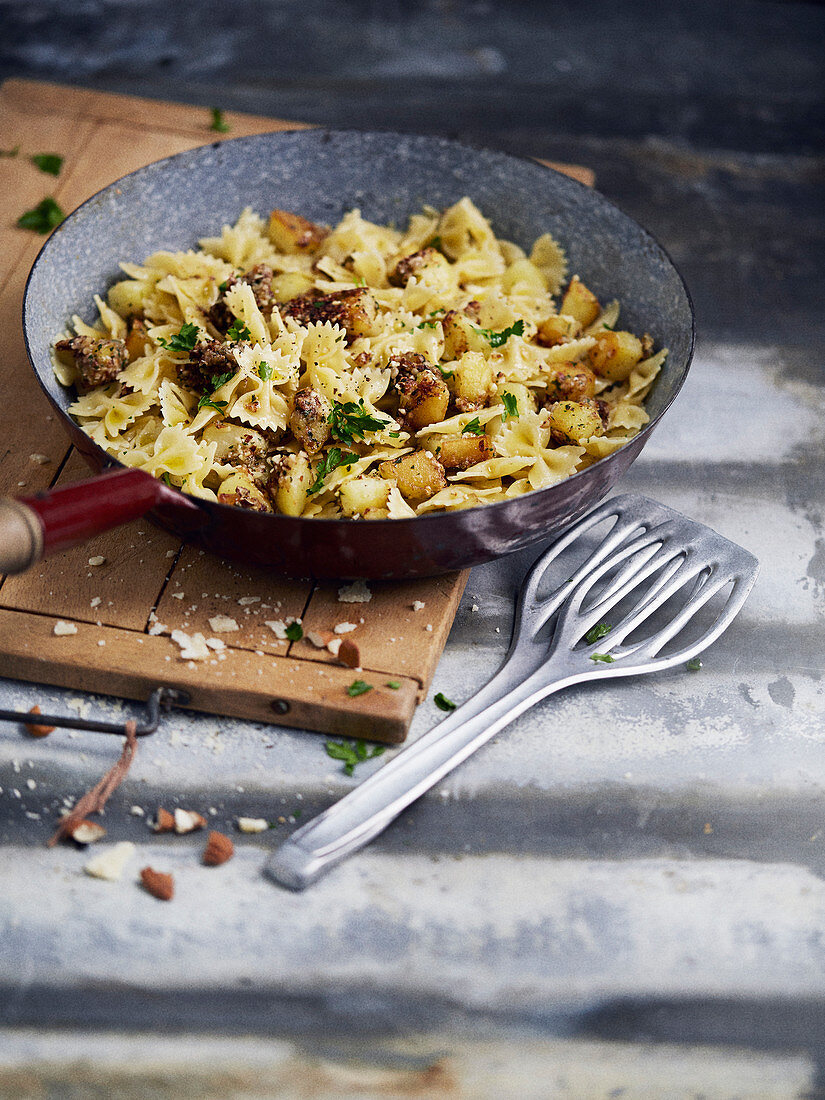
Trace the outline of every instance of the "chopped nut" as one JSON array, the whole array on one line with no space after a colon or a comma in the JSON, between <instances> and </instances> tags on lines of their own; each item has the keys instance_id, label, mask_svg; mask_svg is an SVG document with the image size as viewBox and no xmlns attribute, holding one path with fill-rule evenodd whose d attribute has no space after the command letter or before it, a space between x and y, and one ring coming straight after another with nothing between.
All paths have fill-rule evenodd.
<instances>
[{"instance_id":1,"label":"chopped nut","mask_svg":"<svg viewBox=\"0 0 825 1100\"><path fill-rule=\"evenodd\" d=\"M77 627L74 623L70 623L61 620L56 622L53 629L53 634L56 636L66 636L78 634Z\"/></svg>"},{"instance_id":2,"label":"chopped nut","mask_svg":"<svg viewBox=\"0 0 825 1100\"><path fill-rule=\"evenodd\" d=\"M180 659L190 661L202 660L208 658L210 654L206 641L202 633L198 632L190 636L180 630L172 630L171 637L172 641L180 647Z\"/></svg>"},{"instance_id":3,"label":"chopped nut","mask_svg":"<svg viewBox=\"0 0 825 1100\"><path fill-rule=\"evenodd\" d=\"M33 723L24 723L26 729L30 736L38 738L42 738L48 736L56 727ZM41 710L40 705L36 704L27 712L30 714L40 714Z\"/></svg>"},{"instance_id":4,"label":"chopped nut","mask_svg":"<svg viewBox=\"0 0 825 1100\"><path fill-rule=\"evenodd\" d=\"M174 814L174 829L176 833L183 834L198 830L206 826L206 819L197 812L180 809L175 809Z\"/></svg>"},{"instance_id":5,"label":"chopped nut","mask_svg":"<svg viewBox=\"0 0 825 1100\"><path fill-rule=\"evenodd\" d=\"M240 832L250 834L265 832L269 826L266 819L259 818L239 817L237 820L237 826Z\"/></svg>"},{"instance_id":6,"label":"chopped nut","mask_svg":"<svg viewBox=\"0 0 825 1100\"><path fill-rule=\"evenodd\" d=\"M121 877L126 864L132 856L135 850L135 845L130 842L124 841L102 850L88 862L84 865L84 872L88 875L108 881L118 881Z\"/></svg>"},{"instance_id":7,"label":"chopped nut","mask_svg":"<svg viewBox=\"0 0 825 1100\"><path fill-rule=\"evenodd\" d=\"M419 611L425 607L425 602L420 600L414 600L411 606L414 611Z\"/></svg>"},{"instance_id":8,"label":"chopped nut","mask_svg":"<svg viewBox=\"0 0 825 1100\"><path fill-rule=\"evenodd\" d=\"M326 648L331 641L333 640L334 636L332 632L326 631L321 632L315 631L310 631L305 634L305 638L316 648Z\"/></svg>"},{"instance_id":9,"label":"chopped nut","mask_svg":"<svg viewBox=\"0 0 825 1100\"><path fill-rule=\"evenodd\" d=\"M153 896L163 901L172 900L174 893L174 881L172 875L156 871L152 868L147 866L140 871L140 877L144 889Z\"/></svg>"},{"instance_id":10,"label":"chopped nut","mask_svg":"<svg viewBox=\"0 0 825 1100\"><path fill-rule=\"evenodd\" d=\"M86 845L96 842L106 835L106 829L98 823L88 820L81 820L71 831L69 835L77 843Z\"/></svg>"},{"instance_id":11,"label":"chopped nut","mask_svg":"<svg viewBox=\"0 0 825 1100\"><path fill-rule=\"evenodd\" d=\"M364 580L358 580L349 585L341 587L338 591L338 601L348 603L358 603L369 602L372 597L372 593Z\"/></svg>"},{"instance_id":12,"label":"chopped nut","mask_svg":"<svg viewBox=\"0 0 825 1100\"><path fill-rule=\"evenodd\" d=\"M210 618L208 621L212 630L215 634L238 631L239 627L237 621L231 617L219 614Z\"/></svg>"},{"instance_id":13,"label":"chopped nut","mask_svg":"<svg viewBox=\"0 0 825 1100\"><path fill-rule=\"evenodd\" d=\"M104 556L100 555L94 555L88 559L88 565L95 567L100 566L104 564L106 560Z\"/></svg>"},{"instance_id":14,"label":"chopped nut","mask_svg":"<svg viewBox=\"0 0 825 1100\"><path fill-rule=\"evenodd\" d=\"M47 455L39 453L34 453L29 456L30 461L43 465L47 464L51 461Z\"/></svg>"},{"instance_id":15,"label":"chopped nut","mask_svg":"<svg viewBox=\"0 0 825 1100\"><path fill-rule=\"evenodd\" d=\"M218 866L229 860L234 855L234 846L232 840L227 836L215 830L209 832L202 859L203 863L208 866Z\"/></svg>"},{"instance_id":16,"label":"chopped nut","mask_svg":"<svg viewBox=\"0 0 825 1100\"><path fill-rule=\"evenodd\" d=\"M153 828L153 832L160 833L171 832L175 830L175 818L173 814L159 807Z\"/></svg>"},{"instance_id":17,"label":"chopped nut","mask_svg":"<svg viewBox=\"0 0 825 1100\"><path fill-rule=\"evenodd\" d=\"M337 653L337 660L342 664L350 668L360 668L361 664L360 651L358 645L348 638L342 640Z\"/></svg>"},{"instance_id":18,"label":"chopped nut","mask_svg":"<svg viewBox=\"0 0 825 1100\"><path fill-rule=\"evenodd\" d=\"M339 635L351 632L357 629L357 624L346 622L340 622L333 627L334 633Z\"/></svg>"}]
</instances>

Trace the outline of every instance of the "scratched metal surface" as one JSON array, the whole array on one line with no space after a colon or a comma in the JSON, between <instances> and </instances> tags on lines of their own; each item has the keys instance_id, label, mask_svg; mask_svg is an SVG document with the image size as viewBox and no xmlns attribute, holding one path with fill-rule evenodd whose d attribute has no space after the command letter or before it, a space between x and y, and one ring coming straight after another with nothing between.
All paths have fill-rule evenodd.
<instances>
[{"instance_id":1,"label":"scratched metal surface","mask_svg":"<svg viewBox=\"0 0 825 1100\"><path fill-rule=\"evenodd\" d=\"M204 40L193 46L191 14L175 16L153 3L79 5L60 21L51 2L0 5L8 30L2 71L211 104L218 88L223 105L329 123L407 127L591 165L604 192L656 234L682 269L697 303L698 351L685 391L620 488L643 492L719 530L760 556L763 572L738 622L705 656L703 670L568 691L526 714L412 808L378 842L302 896L283 893L259 876L266 854L287 832L381 763L368 763L348 780L312 735L226 720L177 714L147 743L104 819L111 839L133 839L139 851L118 885L86 878L83 852L42 847L57 804L109 764L115 745L104 737L61 733L35 743L10 726L0 729L0 1019L8 1030L0 1058L0 1096L25 1095L25 1080L63 1095L135 1095L163 1069L163 1095L246 1095L251 1083L278 1096L399 1095L542 1095L817 1096L825 1078L825 750L825 608L822 140L822 7L797 3L665 4L594 5L586 35L570 9L551 22L538 4L481 4L355 5L361 41L327 3L269 5L256 32L265 46L248 63L252 8L197 4ZM475 570L433 687L460 703L496 668L506 646L514 592L532 553ZM264 835L240 839L237 859L215 871L198 866L199 839L153 837L132 805L151 813L158 804L204 807L216 826L231 828L237 814L286 819ZM83 706L82 696L0 681L0 706ZM135 872L147 863L175 872L179 896L165 907L136 888ZM413 737L441 717L429 700L416 714ZM112 701L92 700L92 710L116 714ZM119 46L128 24L139 48ZM204 1069L184 1068L193 1051ZM171 1028L189 1038L160 1040Z\"/></svg>"}]
</instances>

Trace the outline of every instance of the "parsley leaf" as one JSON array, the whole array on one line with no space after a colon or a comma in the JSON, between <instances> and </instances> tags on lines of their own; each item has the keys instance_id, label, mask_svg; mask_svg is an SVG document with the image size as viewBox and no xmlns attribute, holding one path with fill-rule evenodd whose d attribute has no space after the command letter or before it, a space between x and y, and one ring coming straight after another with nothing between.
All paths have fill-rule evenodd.
<instances>
[{"instance_id":1,"label":"parsley leaf","mask_svg":"<svg viewBox=\"0 0 825 1100\"><path fill-rule=\"evenodd\" d=\"M393 690L399 690L401 685L399 681L391 680L386 682L385 686Z\"/></svg>"},{"instance_id":2,"label":"parsley leaf","mask_svg":"<svg viewBox=\"0 0 825 1100\"><path fill-rule=\"evenodd\" d=\"M218 389L233 377L234 377L234 372L229 372L218 375L214 375L212 378L212 383L213 391Z\"/></svg>"},{"instance_id":3,"label":"parsley leaf","mask_svg":"<svg viewBox=\"0 0 825 1100\"><path fill-rule=\"evenodd\" d=\"M298 621L293 621L288 624L285 629L286 638L291 641L299 641L303 636L303 631L302 626Z\"/></svg>"},{"instance_id":4,"label":"parsley leaf","mask_svg":"<svg viewBox=\"0 0 825 1100\"><path fill-rule=\"evenodd\" d=\"M204 395L199 399L197 408L210 407L221 413L227 405L227 401L214 401L212 395Z\"/></svg>"},{"instance_id":5,"label":"parsley leaf","mask_svg":"<svg viewBox=\"0 0 825 1100\"><path fill-rule=\"evenodd\" d=\"M171 477L168 471L164 471L161 476L161 480L168 486L173 487L172 480L171 482Z\"/></svg>"},{"instance_id":6,"label":"parsley leaf","mask_svg":"<svg viewBox=\"0 0 825 1100\"><path fill-rule=\"evenodd\" d=\"M585 635L584 639L588 644L592 644L609 634L612 629L612 625L605 623L599 623L591 628Z\"/></svg>"},{"instance_id":7,"label":"parsley leaf","mask_svg":"<svg viewBox=\"0 0 825 1100\"><path fill-rule=\"evenodd\" d=\"M47 234L61 223L65 218L65 214L53 198L48 196L32 209L25 212L16 223L19 228L29 229L42 234Z\"/></svg>"},{"instance_id":8,"label":"parsley leaf","mask_svg":"<svg viewBox=\"0 0 825 1100\"><path fill-rule=\"evenodd\" d=\"M385 751L385 746L379 745L373 745L369 751L363 738L353 742L345 742L327 741L324 746L329 757L340 760L344 763L344 772L348 775L353 775L355 767L362 762L382 755Z\"/></svg>"},{"instance_id":9,"label":"parsley leaf","mask_svg":"<svg viewBox=\"0 0 825 1100\"><path fill-rule=\"evenodd\" d=\"M430 247L440 251L442 250L442 239L440 236L436 235L427 242L424 247Z\"/></svg>"},{"instance_id":10,"label":"parsley leaf","mask_svg":"<svg viewBox=\"0 0 825 1100\"><path fill-rule=\"evenodd\" d=\"M440 692L434 696L434 703L441 711L449 712L456 709L456 704L447 698Z\"/></svg>"},{"instance_id":11,"label":"parsley leaf","mask_svg":"<svg viewBox=\"0 0 825 1100\"><path fill-rule=\"evenodd\" d=\"M442 376L442 377L446 379L454 377L454 370L449 370L442 366L439 362L435 364Z\"/></svg>"},{"instance_id":12,"label":"parsley leaf","mask_svg":"<svg viewBox=\"0 0 825 1100\"><path fill-rule=\"evenodd\" d=\"M373 685L369 684L363 680L357 679L347 687L347 694L351 697L356 697L373 690Z\"/></svg>"},{"instance_id":13,"label":"parsley leaf","mask_svg":"<svg viewBox=\"0 0 825 1100\"><path fill-rule=\"evenodd\" d=\"M261 362L258 368L258 374L261 379L267 381L273 377L274 369L270 363Z\"/></svg>"},{"instance_id":14,"label":"parsley leaf","mask_svg":"<svg viewBox=\"0 0 825 1100\"><path fill-rule=\"evenodd\" d=\"M613 663L615 660L615 658L609 654L596 653L592 654L590 659L595 662L609 663Z\"/></svg>"},{"instance_id":15,"label":"parsley leaf","mask_svg":"<svg viewBox=\"0 0 825 1100\"><path fill-rule=\"evenodd\" d=\"M485 434L485 428L480 424L478 416L463 426L461 430L462 434L470 434L478 436Z\"/></svg>"},{"instance_id":16,"label":"parsley leaf","mask_svg":"<svg viewBox=\"0 0 825 1100\"><path fill-rule=\"evenodd\" d=\"M505 412L502 419L505 421L509 418L519 418L519 413L516 395L505 391L502 395L502 402L505 408Z\"/></svg>"},{"instance_id":17,"label":"parsley leaf","mask_svg":"<svg viewBox=\"0 0 825 1100\"><path fill-rule=\"evenodd\" d=\"M211 108L212 121L210 127L211 130L222 133L230 132L231 127L225 120L223 110L216 107Z\"/></svg>"},{"instance_id":18,"label":"parsley leaf","mask_svg":"<svg viewBox=\"0 0 825 1100\"><path fill-rule=\"evenodd\" d=\"M477 331L483 335L493 349L504 345L511 335L522 336L524 332L524 320L518 320L510 326L498 332L477 327Z\"/></svg>"},{"instance_id":19,"label":"parsley leaf","mask_svg":"<svg viewBox=\"0 0 825 1100\"><path fill-rule=\"evenodd\" d=\"M308 495L320 490L326 477L340 465L349 465L357 461L359 456L353 453L342 453L339 448L332 448L325 457L321 459L316 471L316 481L308 488Z\"/></svg>"},{"instance_id":20,"label":"parsley leaf","mask_svg":"<svg viewBox=\"0 0 825 1100\"><path fill-rule=\"evenodd\" d=\"M426 320L417 325L417 329L430 328L435 328L437 324L441 321L437 319L435 320Z\"/></svg>"},{"instance_id":21,"label":"parsley leaf","mask_svg":"<svg viewBox=\"0 0 825 1100\"><path fill-rule=\"evenodd\" d=\"M9 149L0 149L0 157L7 157L11 158L15 157L19 154L20 150L20 144L14 147Z\"/></svg>"},{"instance_id":22,"label":"parsley leaf","mask_svg":"<svg viewBox=\"0 0 825 1100\"><path fill-rule=\"evenodd\" d=\"M43 172L54 176L58 176L61 170L64 158L60 155L43 153L30 156L31 162Z\"/></svg>"},{"instance_id":23,"label":"parsley leaf","mask_svg":"<svg viewBox=\"0 0 825 1100\"><path fill-rule=\"evenodd\" d=\"M686 668L690 671L697 671L701 670L702 666L702 661L697 657L690 659L686 664Z\"/></svg>"},{"instance_id":24,"label":"parsley leaf","mask_svg":"<svg viewBox=\"0 0 825 1100\"><path fill-rule=\"evenodd\" d=\"M343 442L352 443L356 440L363 440L365 432L382 430L387 427L387 422L367 413L362 398L357 404L351 401L342 403L334 402L332 410L328 418L328 422L331 426L331 434L333 438Z\"/></svg>"},{"instance_id":25,"label":"parsley leaf","mask_svg":"<svg viewBox=\"0 0 825 1100\"><path fill-rule=\"evenodd\" d=\"M227 331L226 336L229 341L247 341L251 340L251 332L241 319L235 319Z\"/></svg>"},{"instance_id":26,"label":"parsley leaf","mask_svg":"<svg viewBox=\"0 0 825 1100\"><path fill-rule=\"evenodd\" d=\"M173 334L168 341L164 338L160 337L158 341L166 350L175 351L188 352L193 350L197 342L200 331L196 325L189 323L185 323L177 334Z\"/></svg>"}]
</instances>

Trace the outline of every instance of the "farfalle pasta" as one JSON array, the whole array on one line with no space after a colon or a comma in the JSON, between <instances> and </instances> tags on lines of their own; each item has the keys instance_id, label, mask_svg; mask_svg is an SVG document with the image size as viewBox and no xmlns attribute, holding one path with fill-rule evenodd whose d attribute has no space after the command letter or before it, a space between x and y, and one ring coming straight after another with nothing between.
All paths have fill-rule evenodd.
<instances>
[{"instance_id":1,"label":"farfalle pasta","mask_svg":"<svg viewBox=\"0 0 825 1100\"><path fill-rule=\"evenodd\" d=\"M646 424L644 400L667 354L651 338L619 329L619 302L601 302L568 268L563 246L545 232L529 252L496 236L489 222L467 197L442 212L424 208L404 230L369 223L354 209L330 230L289 211L274 210L266 220L250 210L191 252L156 252L142 264L122 263L125 277L96 302L100 320L92 327L77 317L54 346L55 371L61 382L78 390L69 412L100 447L126 465L137 467L192 495L232 505L295 516L401 518L499 501L551 486L615 451Z\"/></svg>"}]
</instances>

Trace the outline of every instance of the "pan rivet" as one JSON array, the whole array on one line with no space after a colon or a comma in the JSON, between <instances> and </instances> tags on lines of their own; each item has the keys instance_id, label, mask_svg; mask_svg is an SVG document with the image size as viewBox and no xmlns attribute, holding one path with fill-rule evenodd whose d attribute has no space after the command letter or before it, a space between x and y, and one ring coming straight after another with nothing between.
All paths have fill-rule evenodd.
<instances>
[{"instance_id":1,"label":"pan rivet","mask_svg":"<svg viewBox=\"0 0 825 1100\"><path fill-rule=\"evenodd\" d=\"M272 709L278 714L284 715L290 712L290 705L285 699L276 699L271 704Z\"/></svg>"}]
</instances>

